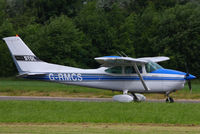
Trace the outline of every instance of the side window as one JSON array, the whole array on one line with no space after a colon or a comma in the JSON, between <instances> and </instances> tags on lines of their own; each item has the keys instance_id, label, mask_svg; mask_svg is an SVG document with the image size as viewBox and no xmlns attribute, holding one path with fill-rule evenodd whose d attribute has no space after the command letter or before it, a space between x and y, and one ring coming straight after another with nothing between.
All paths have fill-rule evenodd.
<instances>
[{"instance_id":1,"label":"side window","mask_svg":"<svg viewBox=\"0 0 200 134\"><path fill-rule=\"evenodd\" d=\"M125 69L125 74L132 74L136 73L136 72L133 66L126 66ZM139 68L140 73L142 73L142 66L138 65L138 70Z\"/></svg>"},{"instance_id":2,"label":"side window","mask_svg":"<svg viewBox=\"0 0 200 134\"><path fill-rule=\"evenodd\" d=\"M110 68L105 70L105 72L110 73L121 74L122 72L122 67L120 66L114 66L116 67L112 67Z\"/></svg>"},{"instance_id":3,"label":"side window","mask_svg":"<svg viewBox=\"0 0 200 134\"><path fill-rule=\"evenodd\" d=\"M126 66L125 69L125 74L131 74L136 73L136 72L133 66Z\"/></svg>"}]
</instances>

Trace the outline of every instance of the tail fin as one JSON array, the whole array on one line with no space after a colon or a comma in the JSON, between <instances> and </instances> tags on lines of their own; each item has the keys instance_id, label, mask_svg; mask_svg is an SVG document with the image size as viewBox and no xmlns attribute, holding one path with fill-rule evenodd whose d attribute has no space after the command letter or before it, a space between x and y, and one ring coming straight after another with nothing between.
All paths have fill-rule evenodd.
<instances>
[{"instance_id":1,"label":"tail fin","mask_svg":"<svg viewBox=\"0 0 200 134\"><path fill-rule=\"evenodd\" d=\"M70 67L59 65L48 63L42 61L34 55L34 54L21 39L21 38L17 36L12 36L14 37L7 37L2 39L5 40L5 41L8 47L12 57L15 63L20 75L29 73L38 72L36 73L43 72L47 72L62 71L68 69L72 69L74 68Z\"/></svg>"},{"instance_id":2,"label":"tail fin","mask_svg":"<svg viewBox=\"0 0 200 134\"><path fill-rule=\"evenodd\" d=\"M8 47L12 57L20 74L25 72L30 71L27 68L27 66L23 66L25 65L21 63L32 62L36 62L40 61L39 58L37 58L34 54L26 45L21 39L21 38L17 36L12 36L14 37L7 37L2 39L5 40L6 43Z\"/></svg>"}]
</instances>

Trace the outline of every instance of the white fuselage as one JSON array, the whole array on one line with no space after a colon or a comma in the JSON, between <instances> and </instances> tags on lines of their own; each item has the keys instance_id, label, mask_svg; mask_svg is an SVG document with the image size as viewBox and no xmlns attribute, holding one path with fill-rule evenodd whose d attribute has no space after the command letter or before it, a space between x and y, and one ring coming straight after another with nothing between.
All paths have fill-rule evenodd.
<instances>
[{"instance_id":1,"label":"white fuselage","mask_svg":"<svg viewBox=\"0 0 200 134\"><path fill-rule=\"evenodd\" d=\"M102 68L94 69L81 69L75 68L71 69L68 71L62 71L62 70L55 72L51 71L47 71L45 75L28 76L25 78L42 80L60 83L67 84L83 86L112 90L119 91L127 90L131 92L142 93L163 93L170 92L174 90L178 90L183 88L185 83L184 75L172 74L146 73L142 73L143 78L150 90L148 91L145 90L137 74L115 74L104 72L108 68L104 67L100 67Z\"/></svg>"}]
</instances>

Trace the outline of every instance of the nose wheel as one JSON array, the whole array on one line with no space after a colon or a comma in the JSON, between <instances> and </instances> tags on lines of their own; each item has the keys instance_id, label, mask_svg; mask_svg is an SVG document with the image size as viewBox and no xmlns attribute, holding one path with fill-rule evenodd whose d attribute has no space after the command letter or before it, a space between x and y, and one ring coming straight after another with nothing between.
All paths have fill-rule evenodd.
<instances>
[{"instance_id":1,"label":"nose wheel","mask_svg":"<svg viewBox=\"0 0 200 134\"><path fill-rule=\"evenodd\" d=\"M166 101L168 103L173 103L174 102L173 98L169 96L170 92L167 92L166 95L167 96Z\"/></svg>"},{"instance_id":2,"label":"nose wheel","mask_svg":"<svg viewBox=\"0 0 200 134\"><path fill-rule=\"evenodd\" d=\"M167 97L166 102L169 103L173 103L174 101L172 97Z\"/></svg>"}]
</instances>

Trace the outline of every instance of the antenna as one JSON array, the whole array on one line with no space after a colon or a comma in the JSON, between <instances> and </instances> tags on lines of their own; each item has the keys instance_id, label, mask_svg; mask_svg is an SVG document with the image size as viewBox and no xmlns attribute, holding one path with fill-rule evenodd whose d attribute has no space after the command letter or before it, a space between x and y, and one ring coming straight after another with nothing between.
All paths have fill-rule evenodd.
<instances>
[{"instance_id":1,"label":"antenna","mask_svg":"<svg viewBox=\"0 0 200 134\"><path fill-rule=\"evenodd\" d=\"M129 57L122 51L121 52L125 57Z\"/></svg>"},{"instance_id":2,"label":"antenna","mask_svg":"<svg viewBox=\"0 0 200 134\"><path fill-rule=\"evenodd\" d=\"M117 51L116 52L119 56L123 57L123 55Z\"/></svg>"}]
</instances>

